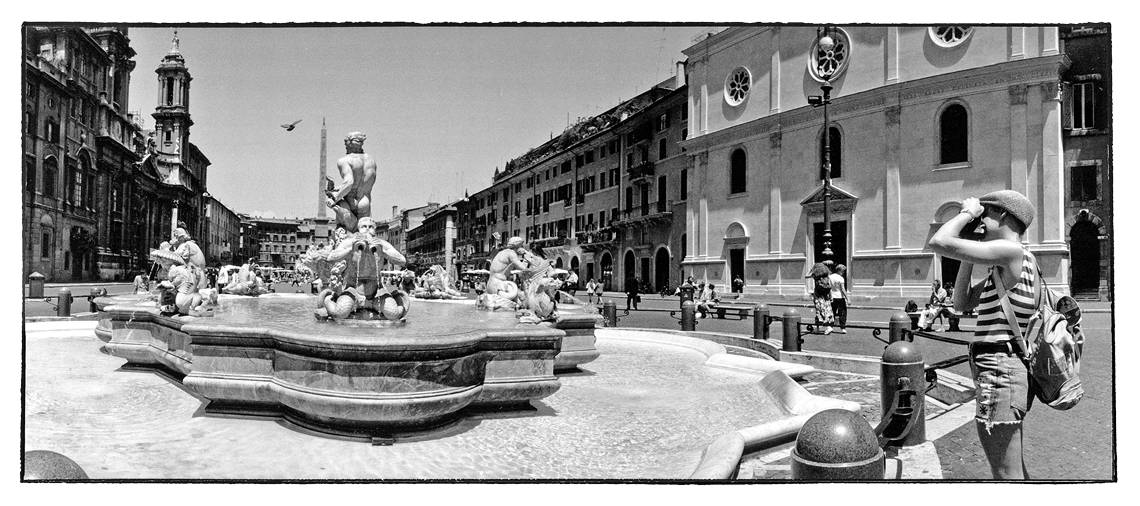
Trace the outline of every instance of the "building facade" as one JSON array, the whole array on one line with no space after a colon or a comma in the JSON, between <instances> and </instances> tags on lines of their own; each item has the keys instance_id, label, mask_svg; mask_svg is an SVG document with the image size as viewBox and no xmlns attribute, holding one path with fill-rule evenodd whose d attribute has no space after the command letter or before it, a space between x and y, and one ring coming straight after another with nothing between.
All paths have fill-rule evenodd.
<instances>
[{"instance_id":1,"label":"building facade","mask_svg":"<svg viewBox=\"0 0 1140 506\"><path fill-rule=\"evenodd\" d=\"M50 281L125 279L147 267L147 247L159 233L151 225L147 203L153 202L156 181L139 172L137 164L144 145L138 116L128 113L130 74L135 65L127 28L114 26L25 26L23 32L23 203L22 222L24 233L23 276L39 271Z\"/></svg>"},{"instance_id":2,"label":"building facade","mask_svg":"<svg viewBox=\"0 0 1140 506\"><path fill-rule=\"evenodd\" d=\"M1074 296L1081 299L1109 300L1112 296L1113 252L1113 197L1111 143L1111 43L1109 26L1062 26L1061 33L1065 53L1072 63L1064 73L1062 115L1064 158L1064 178L1067 188L1065 195L1065 227L1071 255L1071 289Z\"/></svg>"},{"instance_id":3,"label":"building facade","mask_svg":"<svg viewBox=\"0 0 1140 506\"><path fill-rule=\"evenodd\" d=\"M258 239L257 262L264 266L279 268L293 268L297 259L307 248L302 248L298 241L298 234L302 221L301 219L281 218L250 217L257 229Z\"/></svg>"},{"instance_id":4,"label":"building facade","mask_svg":"<svg viewBox=\"0 0 1140 506\"><path fill-rule=\"evenodd\" d=\"M205 244L203 248L208 266L214 266L230 264L242 260L238 252L241 233L241 219L236 213L219 201L211 197L207 199L205 219L207 233L202 237Z\"/></svg>"},{"instance_id":5,"label":"building facade","mask_svg":"<svg viewBox=\"0 0 1140 506\"><path fill-rule=\"evenodd\" d=\"M440 265L447 269L456 268L455 258L456 220L457 210L454 204L448 204L440 207L425 215L421 224L407 232L407 251L403 252L408 261L409 268L418 271L426 269L433 265Z\"/></svg>"},{"instance_id":6,"label":"building facade","mask_svg":"<svg viewBox=\"0 0 1140 506\"><path fill-rule=\"evenodd\" d=\"M233 264L240 265L245 263L251 260L258 261L260 257L260 239L261 235L258 229L258 222L256 217L239 213L239 234L237 252L233 259Z\"/></svg>"},{"instance_id":7,"label":"building facade","mask_svg":"<svg viewBox=\"0 0 1140 506\"><path fill-rule=\"evenodd\" d=\"M1024 237L1053 287L1067 287L1069 260L1064 227L1060 75L1066 66L1057 27L869 26L837 27L751 26L726 29L686 49L688 86L688 139L683 144L691 158L684 271L709 282L726 285L735 273L744 277L746 293L798 298L807 296L806 271L822 258L823 206L822 191L823 113L808 104L826 79L832 84L830 107L831 196L829 203L835 262L848 265L849 286L856 299L924 299L932 279L954 280L958 263L935 255L926 244L938 226L958 212L960 199L999 189L1014 189L1028 196L1037 206L1037 216ZM825 36L835 43L829 49L819 47Z\"/></svg>"}]
</instances>

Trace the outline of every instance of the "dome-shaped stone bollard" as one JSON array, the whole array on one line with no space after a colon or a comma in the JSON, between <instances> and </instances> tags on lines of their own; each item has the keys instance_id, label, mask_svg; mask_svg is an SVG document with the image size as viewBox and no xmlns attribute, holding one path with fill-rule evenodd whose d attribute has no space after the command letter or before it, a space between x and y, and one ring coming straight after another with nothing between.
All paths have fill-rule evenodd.
<instances>
[{"instance_id":1,"label":"dome-shaped stone bollard","mask_svg":"<svg viewBox=\"0 0 1140 506\"><path fill-rule=\"evenodd\" d=\"M912 408L915 421L906 437L898 442L903 446L912 446L925 442L925 375L924 358L915 344L907 341L896 341L887 346L882 356L881 365L881 402L882 416L886 417L898 390L905 388L919 392ZM907 378L903 383L899 380L903 378Z\"/></svg>"},{"instance_id":2,"label":"dome-shaped stone bollard","mask_svg":"<svg viewBox=\"0 0 1140 506\"><path fill-rule=\"evenodd\" d=\"M24 480L85 480L89 479L87 475L79 465L69 458L59 453L43 450L35 450L24 453Z\"/></svg>"},{"instance_id":3,"label":"dome-shaped stone bollard","mask_svg":"<svg viewBox=\"0 0 1140 506\"><path fill-rule=\"evenodd\" d=\"M885 454L878 444L877 437L869 424L860 414L840 409L828 409L815 414L804 424L798 433L795 446L791 453L792 461L791 469L793 479L814 481L882 480L885 472Z\"/></svg>"},{"instance_id":4,"label":"dome-shaped stone bollard","mask_svg":"<svg viewBox=\"0 0 1140 506\"><path fill-rule=\"evenodd\" d=\"M889 323L888 342L892 342L902 341L907 339L907 332L911 327L911 320L909 315L904 312L897 312L891 316Z\"/></svg>"}]
</instances>

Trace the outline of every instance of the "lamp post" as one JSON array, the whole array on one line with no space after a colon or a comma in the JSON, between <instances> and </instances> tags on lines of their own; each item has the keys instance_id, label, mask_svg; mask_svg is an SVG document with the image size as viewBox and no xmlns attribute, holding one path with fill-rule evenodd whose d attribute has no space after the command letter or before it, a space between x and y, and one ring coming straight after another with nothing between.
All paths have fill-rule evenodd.
<instances>
[{"instance_id":1,"label":"lamp post","mask_svg":"<svg viewBox=\"0 0 1140 506\"><path fill-rule=\"evenodd\" d=\"M823 107L824 118L823 141L823 153L821 159L821 178L823 182L824 225L823 238L823 249L821 253L824 260L832 260L833 253L831 249L831 243L832 239L830 213L831 181L830 138L830 122L828 106L830 102L830 93L832 89L830 82L830 75L822 76L824 81L820 88L823 92L823 96L808 96L808 103L813 107ZM825 28L818 42L819 48L825 52L830 51L835 45L834 41L830 35L830 28Z\"/></svg>"}]
</instances>

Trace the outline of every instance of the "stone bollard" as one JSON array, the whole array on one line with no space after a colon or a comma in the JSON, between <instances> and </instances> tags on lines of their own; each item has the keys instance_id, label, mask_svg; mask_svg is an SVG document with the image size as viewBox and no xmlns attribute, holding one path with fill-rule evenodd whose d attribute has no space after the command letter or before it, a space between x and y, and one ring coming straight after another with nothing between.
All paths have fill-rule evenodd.
<instances>
[{"instance_id":1,"label":"stone bollard","mask_svg":"<svg viewBox=\"0 0 1140 506\"><path fill-rule=\"evenodd\" d=\"M753 338L759 340L767 340L769 337L769 307L763 304L761 304L754 307L753 312Z\"/></svg>"},{"instance_id":2,"label":"stone bollard","mask_svg":"<svg viewBox=\"0 0 1140 506\"><path fill-rule=\"evenodd\" d=\"M802 427L797 436L795 446L791 453L792 461L791 466L792 478L798 480L826 481L867 480L882 480L885 473L885 455L871 426L860 414L841 409L828 409L813 415Z\"/></svg>"},{"instance_id":3,"label":"stone bollard","mask_svg":"<svg viewBox=\"0 0 1140 506\"><path fill-rule=\"evenodd\" d=\"M882 356L881 367L881 405L882 417L886 418L896 393L903 388L917 390L917 396L911 407L913 417L917 417L909 433L898 443L905 447L925 443L925 382L924 359L914 343L906 341L897 341L887 346Z\"/></svg>"},{"instance_id":4,"label":"stone bollard","mask_svg":"<svg viewBox=\"0 0 1140 506\"><path fill-rule=\"evenodd\" d=\"M30 298L44 298L44 284L45 276L37 272L34 272L28 276L29 291L27 296Z\"/></svg>"},{"instance_id":5,"label":"stone bollard","mask_svg":"<svg viewBox=\"0 0 1140 506\"><path fill-rule=\"evenodd\" d=\"M696 321L696 304L691 300L684 300L681 305L681 312L680 325L682 331L695 331Z\"/></svg>"},{"instance_id":6,"label":"stone bollard","mask_svg":"<svg viewBox=\"0 0 1140 506\"><path fill-rule=\"evenodd\" d=\"M613 300L608 300L603 303L602 313L604 320L604 327L617 327L617 309L616 304Z\"/></svg>"},{"instance_id":7,"label":"stone bollard","mask_svg":"<svg viewBox=\"0 0 1140 506\"><path fill-rule=\"evenodd\" d=\"M801 317L795 309L789 309L784 312L782 317L783 341L782 351L797 352L801 351L802 340L800 339L799 326L801 321Z\"/></svg>"},{"instance_id":8,"label":"stone bollard","mask_svg":"<svg viewBox=\"0 0 1140 506\"><path fill-rule=\"evenodd\" d=\"M23 478L30 481L47 480L88 480L88 476L80 466L68 457L55 452L43 450L32 450L24 453L24 465Z\"/></svg>"},{"instance_id":9,"label":"stone bollard","mask_svg":"<svg viewBox=\"0 0 1140 506\"><path fill-rule=\"evenodd\" d=\"M99 297L103 297L107 295L107 290L104 288L91 288L89 294L88 298L89 302L89 310L93 313L98 312L98 308L96 302L95 304L95 299Z\"/></svg>"},{"instance_id":10,"label":"stone bollard","mask_svg":"<svg viewBox=\"0 0 1140 506\"><path fill-rule=\"evenodd\" d=\"M897 341L907 340L908 331L911 324L909 315L904 312L897 312L891 316L889 323L889 337L888 342L893 343Z\"/></svg>"},{"instance_id":11,"label":"stone bollard","mask_svg":"<svg viewBox=\"0 0 1140 506\"><path fill-rule=\"evenodd\" d=\"M679 296L681 308L683 309L685 301L694 301L694 294L696 287L686 281L686 282L679 286Z\"/></svg>"},{"instance_id":12,"label":"stone bollard","mask_svg":"<svg viewBox=\"0 0 1140 506\"><path fill-rule=\"evenodd\" d=\"M57 302L57 316L64 317L70 317L71 315L72 295L70 289L66 287L64 287L59 290Z\"/></svg>"}]
</instances>

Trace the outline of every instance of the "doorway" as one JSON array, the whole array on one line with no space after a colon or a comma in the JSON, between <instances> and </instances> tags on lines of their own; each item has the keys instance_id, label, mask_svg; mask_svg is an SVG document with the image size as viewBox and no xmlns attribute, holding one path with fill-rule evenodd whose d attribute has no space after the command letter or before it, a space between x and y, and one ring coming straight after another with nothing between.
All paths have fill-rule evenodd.
<instances>
[{"instance_id":1,"label":"doorway","mask_svg":"<svg viewBox=\"0 0 1140 506\"><path fill-rule=\"evenodd\" d=\"M650 274L650 257L644 257L640 259L641 269L640 270L641 274L639 278L641 282L640 289L650 284L649 280L651 279ZM651 292L655 290L651 285L648 289Z\"/></svg>"},{"instance_id":2,"label":"doorway","mask_svg":"<svg viewBox=\"0 0 1140 506\"><path fill-rule=\"evenodd\" d=\"M612 258L609 252L605 251L602 256L599 264L600 270L601 282L605 291L609 291L613 289L613 269Z\"/></svg>"},{"instance_id":3,"label":"doorway","mask_svg":"<svg viewBox=\"0 0 1140 506\"><path fill-rule=\"evenodd\" d=\"M669 268L670 258L668 253L664 247L659 248L655 256L655 271L654 280L656 287L654 288L658 291L665 289L669 284L670 266Z\"/></svg>"},{"instance_id":4,"label":"doorway","mask_svg":"<svg viewBox=\"0 0 1140 506\"><path fill-rule=\"evenodd\" d=\"M729 288L733 292L743 291L736 287L734 282L737 278L744 279L744 264L745 250L741 248L737 248L729 250Z\"/></svg>"},{"instance_id":5,"label":"doorway","mask_svg":"<svg viewBox=\"0 0 1140 506\"><path fill-rule=\"evenodd\" d=\"M849 267L847 246L848 242L847 221L832 221L831 226L832 239L831 244L831 249L833 253L832 260L837 264L843 264ZM824 223L814 223L813 262L821 262L825 259L822 254L823 250L823 241Z\"/></svg>"},{"instance_id":6,"label":"doorway","mask_svg":"<svg viewBox=\"0 0 1140 506\"><path fill-rule=\"evenodd\" d=\"M623 287L628 289L632 286L631 284L636 276L635 269L635 261L633 251L627 251L624 257L623 268Z\"/></svg>"},{"instance_id":7,"label":"doorway","mask_svg":"<svg viewBox=\"0 0 1140 506\"><path fill-rule=\"evenodd\" d=\"M1071 228L1070 233L1071 290L1074 294L1080 292L1095 292L1099 289L1100 256L1099 244L1097 227L1090 221L1079 221Z\"/></svg>"}]
</instances>

